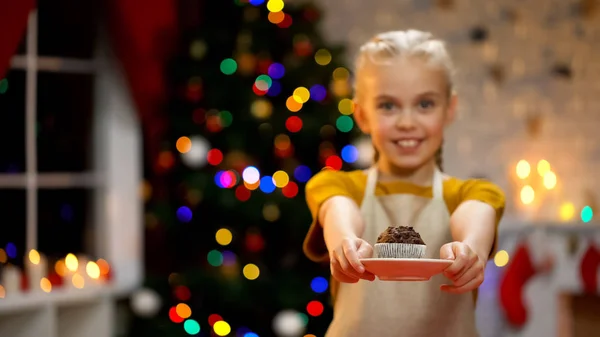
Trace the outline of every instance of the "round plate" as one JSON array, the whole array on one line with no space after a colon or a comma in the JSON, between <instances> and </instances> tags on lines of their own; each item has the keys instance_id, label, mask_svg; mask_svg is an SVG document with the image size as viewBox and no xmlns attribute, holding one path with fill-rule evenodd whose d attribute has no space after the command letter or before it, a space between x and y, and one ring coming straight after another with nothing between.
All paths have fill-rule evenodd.
<instances>
[{"instance_id":1,"label":"round plate","mask_svg":"<svg viewBox=\"0 0 600 337\"><path fill-rule=\"evenodd\" d=\"M378 279L385 281L427 281L433 276L442 273L446 268L452 264L452 260L430 259L420 259L400 258L396 259L382 258L369 258L360 260L365 267L365 269L378 277Z\"/></svg>"}]
</instances>

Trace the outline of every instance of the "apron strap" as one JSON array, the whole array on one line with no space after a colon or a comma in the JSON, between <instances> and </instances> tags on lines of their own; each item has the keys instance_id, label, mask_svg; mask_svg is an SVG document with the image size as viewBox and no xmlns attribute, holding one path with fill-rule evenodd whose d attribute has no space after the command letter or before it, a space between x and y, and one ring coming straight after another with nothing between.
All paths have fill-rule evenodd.
<instances>
[{"instance_id":1,"label":"apron strap","mask_svg":"<svg viewBox=\"0 0 600 337\"><path fill-rule=\"evenodd\" d=\"M377 168L378 167L374 166L369 169L369 170L367 174L367 181L365 189L365 193L364 195L365 197L374 196L377 182L378 174Z\"/></svg>"},{"instance_id":2,"label":"apron strap","mask_svg":"<svg viewBox=\"0 0 600 337\"><path fill-rule=\"evenodd\" d=\"M443 200L443 176L441 172L437 166L436 166L434 170L434 172L432 184L432 189L433 199L439 200Z\"/></svg>"}]
</instances>

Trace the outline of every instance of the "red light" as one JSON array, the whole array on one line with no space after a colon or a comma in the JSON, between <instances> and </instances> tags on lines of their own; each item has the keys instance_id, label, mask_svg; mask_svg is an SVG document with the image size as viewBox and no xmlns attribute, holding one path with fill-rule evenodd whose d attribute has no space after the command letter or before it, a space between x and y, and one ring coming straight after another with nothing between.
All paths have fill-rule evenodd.
<instances>
[{"instance_id":1,"label":"red light","mask_svg":"<svg viewBox=\"0 0 600 337\"><path fill-rule=\"evenodd\" d=\"M220 321L224 320L223 319L220 315L216 314L210 314L208 318L208 322L211 327L217 322Z\"/></svg>"},{"instance_id":2,"label":"red light","mask_svg":"<svg viewBox=\"0 0 600 337\"><path fill-rule=\"evenodd\" d=\"M298 192L298 186L295 182L291 181L290 181L282 190L283 195L288 198L292 198L296 196Z\"/></svg>"},{"instance_id":3,"label":"red light","mask_svg":"<svg viewBox=\"0 0 600 337\"><path fill-rule=\"evenodd\" d=\"M175 290L175 295L178 300L183 301L187 301L190 299L191 295L190 290L185 286L177 286Z\"/></svg>"},{"instance_id":4,"label":"red light","mask_svg":"<svg viewBox=\"0 0 600 337\"><path fill-rule=\"evenodd\" d=\"M207 155L207 159L208 163L214 166L215 166L221 163L223 159L223 155L221 151L218 149L212 149L208 151Z\"/></svg>"},{"instance_id":5,"label":"red light","mask_svg":"<svg viewBox=\"0 0 600 337\"><path fill-rule=\"evenodd\" d=\"M316 317L322 314L324 310L324 308L323 304L318 301L313 301L309 302L306 308L309 315Z\"/></svg>"},{"instance_id":6,"label":"red light","mask_svg":"<svg viewBox=\"0 0 600 337\"><path fill-rule=\"evenodd\" d=\"M254 93L259 96L263 96L267 94L268 90L267 91L263 91L256 86L256 83L254 83L252 88Z\"/></svg>"},{"instance_id":7,"label":"red light","mask_svg":"<svg viewBox=\"0 0 600 337\"><path fill-rule=\"evenodd\" d=\"M169 317L173 323L180 323L184 321L184 319L179 316L176 311L176 307L174 306L170 308L169 313Z\"/></svg>"},{"instance_id":8,"label":"red light","mask_svg":"<svg viewBox=\"0 0 600 337\"><path fill-rule=\"evenodd\" d=\"M221 122L221 118L216 115L212 115L207 117L206 122L206 129L210 132L218 132L222 130L223 128Z\"/></svg>"},{"instance_id":9,"label":"red light","mask_svg":"<svg viewBox=\"0 0 600 337\"><path fill-rule=\"evenodd\" d=\"M206 118L204 109L199 108L193 111L193 121L197 124L201 124L205 122L205 118Z\"/></svg>"},{"instance_id":10,"label":"red light","mask_svg":"<svg viewBox=\"0 0 600 337\"><path fill-rule=\"evenodd\" d=\"M272 64L272 61L268 59L262 59L258 61L258 72L262 74L267 74L269 66Z\"/></svg>"},{"instance_id":11,"label":"red light","mask_svg":"<svg viewBox=\"0 0 600 337\"><path fill-rule=\"evenodd\" d=\"M264 240L260 234L256 234L254 233L252 234L248 234L245 239L245 242L247 250L251 252L258 252L264 248Z\"/></svg>"},{"instance_id":12,"label":"red light","mask_svg":"<svg viewBox=\"0 0 600 337\"><path fill-rule=\"evenodd\" d=\"M342 167L343 163L341 158L335 155L333 155L328 157L325 163L326 166L329 167L334 170L340 170Z\"/></svg>"},{"instance_id":13,"label":"red light","mask_svg":"<svg viewBox=\"0 0 600 337\"><path fill-rule=\"evenodd\" d=\"M291 26L292 22L292 17L288 14L286 13L284 18L277 26L281 28L288 28Z\"/></svg>"},{"instance_id":14,"label":"red light","mask_svg":"<svg viewBox=\"0 0 600 337\"><path fill-rule=\"evenodd\" d=\"M246 188L245 186L241 185L239 185L236 189L235 194L236 198L241 201L244 202L248 200L251 196L251 191Z\"/></svg>"},{"instance_id":15,"label":"red light","mask_svg":"<svg viewBox=\"0 0 600 337\"><path fill-rule=\"evenodd\" d=\"M293 144L289 144L291 145L286 148L282 149L275 147L274 149L275 155L281 158L286 158L290 157L295 153Z\"/></svg>"},{"instance_id":16,"label":"red light","mask_svg":"<svg viewBox=\"0 0 600 337\"><path fill-rule=\"evenodd\" d=\"M293 132L293 133L298 132L302 129L303 123L301 119L297 116L290 116L286 121L286 127L288 131Z\"/></svg>"}]
</instances>

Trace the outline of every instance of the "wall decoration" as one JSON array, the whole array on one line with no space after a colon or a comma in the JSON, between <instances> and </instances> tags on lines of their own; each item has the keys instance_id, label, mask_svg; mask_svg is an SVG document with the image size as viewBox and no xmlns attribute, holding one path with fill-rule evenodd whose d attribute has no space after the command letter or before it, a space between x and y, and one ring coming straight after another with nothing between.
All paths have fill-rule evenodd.
<instances>
[{"instance_id":1,"label":"wall decoration","mask_svg":"<svg viewBox=\"0 0 600 337\"><path fill-rule=\"evenodd\" d=\"M480 43L486 41L488 38L489 34L487 28L481 26L477 26L472 28L469 34L472 41L476 43Z\"/></svg>"}]
</instances>

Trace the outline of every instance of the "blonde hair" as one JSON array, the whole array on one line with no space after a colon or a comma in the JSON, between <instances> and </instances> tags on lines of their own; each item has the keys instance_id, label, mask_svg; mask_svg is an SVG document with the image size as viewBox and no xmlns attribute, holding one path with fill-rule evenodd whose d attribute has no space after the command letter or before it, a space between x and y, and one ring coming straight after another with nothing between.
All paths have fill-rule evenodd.
<instances>
[{"instance_id":1,"label":"blonde hair","mask_svg":"<svg viewBox=\"0 0 600 337\"><path fill-rule=\"evenodd\" d=\"M355 63L354 100L359 104L364 90L364 71L368 66L390 65L399 58L406 57L418 57L423 59L431 65L442 69L446 75L448 86L448 93L449 97L455 90L454 81L454 66L451 58L443 41L435 38L432 33L416 30L408 30L404 31L391 31L378 34L361 46ZM441 170L442 168L442 144L436 153L436 163ZM375 150L375 162L378 158L378 154Z\"/></svg>"}]
</instances>

